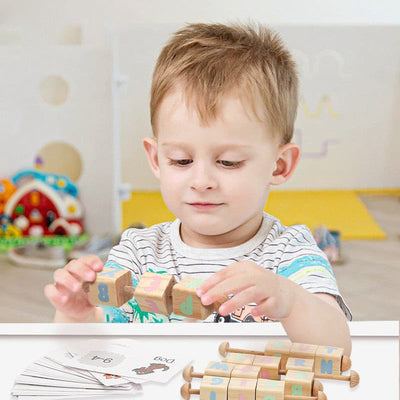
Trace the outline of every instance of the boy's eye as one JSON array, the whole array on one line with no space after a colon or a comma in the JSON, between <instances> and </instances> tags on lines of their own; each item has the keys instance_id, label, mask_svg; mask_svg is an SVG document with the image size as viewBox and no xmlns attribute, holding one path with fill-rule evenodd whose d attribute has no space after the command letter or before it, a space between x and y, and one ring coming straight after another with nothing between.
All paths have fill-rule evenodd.
<instances>
[{"instance_id":1,"label":"boy's eye","mask_svg":"<svg viewBox=\"0 0 400 400\"><path fill-rule=\"evenodd\" d=\"M219 160L217 162L226 167L236 168L240 166L242 163L242 161L235 161Z\"/></svg>"},{"instance_id":2,"label":"boy's eye","mask_svg":"<svg viewBox=\"0 0 400 400\"><path fill-rule=\"evenodd\" d=\"M173 165L178 165L183 166L188 165L194 161L190 159L182 159L178 160L170 159L170 164Z\"/></svg>"}]
</instances>

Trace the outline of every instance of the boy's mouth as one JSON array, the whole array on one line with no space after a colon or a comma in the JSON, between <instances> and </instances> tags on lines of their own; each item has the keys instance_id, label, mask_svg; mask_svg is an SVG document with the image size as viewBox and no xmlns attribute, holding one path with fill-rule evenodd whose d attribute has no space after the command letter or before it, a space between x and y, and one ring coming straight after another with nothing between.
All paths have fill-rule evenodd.
<instances>
[{"instance_id":1,"label":"boy's mouth","mask_svg":"<svg viewBox=\"0 0 400 400\"><path fill-rule=\"evenodd\" d=\"M190 205L200 210L206 210L215 208L223 204L224 203L211 203L201 202L198 202L194 203L187 203Z\"/></svg>"}]
</instances>

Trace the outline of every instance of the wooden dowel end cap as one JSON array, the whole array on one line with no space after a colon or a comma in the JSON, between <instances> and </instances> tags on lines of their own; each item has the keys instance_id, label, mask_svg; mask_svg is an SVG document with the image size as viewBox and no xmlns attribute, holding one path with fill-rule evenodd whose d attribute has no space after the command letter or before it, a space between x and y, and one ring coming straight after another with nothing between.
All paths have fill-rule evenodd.
<instances>
[{"instance_id":1,"label":"wooden dowel end cap","mask_svg":"<svg viewBox=\"0 0 400 400\"><path fill-rule=\"evenodd\" d=\"M187 366L183 371L182 375L185 381L187 382L191 382L192 380L193 366Z\"/></svg>"},{"instance_id":2,"label":"wooden dowel end cap","mask_svg":"<svg viewBox=\"0 0 400 400\"><path fill-rule=\"evenodd\" d=\"M229 342L225 342L221 343L219 347L219 351L220 355L223 355L221 356L226 357L229 350Z\"/></svg>"},{"instance_id":3,"label":"wooden dowel end cap","mask_svg":"<svg viewBox=\"0 0 400 400\"><path fill-rule=\"evenodd\" d=\"M321 391L322 392L318 392L317 399L320 400L327 400L327 397L325 393Z\"/></svg>"},{"instance_id":4,"label":"wooden dowel end cap","mask_svg":"<svg viewBox=\"0 0 400 400\"><path fill-rule=\"evenodd\" d=\"M351 388L357 386L359 383L360 379L359 374L355 371L350 371L350 386Z\"/></svg>"},{"instance_id":5,"label":"wooden dowel end cap","mask_svg":"<svg viewBox=\"0 0 400 400\"><path fill-rule=\"evenodd\" d=\"M190 392L191 384L189 383L185 383L181 388L181 395L185 400L189 400L191 395Z\"/></svg>"},{"instance_id":6,"label":"wooden dowel end cap","mask_svg":"<svg viewBox=\"0 0 400 400\"><path fill-rule=\"evenodd\" d=\"M342 367L342 372L346 371L350 369L352 364L351 361L351 359L347 356L343 356L342 358L342 362L341 369Z\"/></svg>"},{"instance_id":7,"label":"wooden dowel end cap","mask_svg":"<svg viewBox=\"0 0 400 400\"><path fill-rule=\"evenodd\" d=\"M323 392L323 384L318 380L314 380L313 389L313 396L317 397L319 393L319 392Z\"/></svg>"}]
</instances>

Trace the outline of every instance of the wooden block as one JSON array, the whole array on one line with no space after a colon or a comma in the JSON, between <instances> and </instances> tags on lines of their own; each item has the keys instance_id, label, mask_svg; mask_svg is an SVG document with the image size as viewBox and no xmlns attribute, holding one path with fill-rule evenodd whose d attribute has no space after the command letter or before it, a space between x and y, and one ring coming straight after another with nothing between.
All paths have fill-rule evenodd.
<instances>
[{"instance_id":1,"label":"wooden block","mask_svg":"<svg viewBox=\"0 0 400 400\"><path fill-rule=\"evenodd\" d=\"M229 383L228 390L228 400L255 400L255 395L257 380L255 379L235 378L231 378Z\"/></svg>"},{"instance_id":2,"label":"wooden block","mask_svg":"<svg viewBox=\"0 0 400 400\"><path fill-rule=\"evenodd\" d=\"M149 272L145 272L142 276L135 290L134 296L141 310L146 312L150 312L168 315L172 313L172 290L173 286L176 282L174 276L167 274L161 274Z\"/></svg>"},{"instance_id":3,"label":"wooden block","mask_svg":"<svg viewBox=\"0 0 400 400\"><path fill-rule=\"evenodd\" d=\"M311 396L314 377L314 373L312 372L298 371L288 370L286 374L284 382L285 382L285 395L302 396Z\"/></svg>"},{"instance_id":4,"label":"wooden block","mask_svg":"<svg viewBox=\"0 0 400 400\"><path fill-rule=\"evenodd\" d=\"M213 305L206 307L202 305L200 298L196 295L196 290L203 282L203 280L190 277L186 277L174 285L172 290L173 302L173 312L178 315L184 316L201 320L206 319L213 311Z\"/></svg>"},{"instance_id":5,"label":"wooden block","mask_svg":"<svg viewBox=\"0 0 400 400\"><path fill-rule=\"evenodd\" d=\"M277 356L262 356L256 355L253 362L253 366L259 366L261 369L260 374L260 378L266 379L277 380L279 379L279 372L281 360L281 357Z\"/></svg>"},{"instance_id":6,"label":"wooden block","mask_svg":"<svg viewBox=\"0 0 400 400\"><path fill-rule=\"evenodd\" d=\"M301 371L314 372L314 359L310 359L300 358L289 357L287 361L286 368L289 370L296 370Z\"/></svg>"},{"instance_id":7,"label":"wooden block","mask_svg":"<svg viewBox=\"0 0 400 400\"><path fill-rule=\"evenodd\" d=\"M234 378L243 378L254 379L258 379L260 376L261 367L252 365L236 364L233 369L232 372L231 377Z\"/></svg>"},{"instance_id":8,"label":"wooden block","mask_svg":"<svg viewBox=\"0 0 400 400\"><path fill-rule=\"evenodd\" d=\"M276 380L262 379L258 379L257 383L256 392L256 400L284 400L284 387L285 381Z\"/></svg>"},{"instance_id":9,"label":"wooden block","mask_svg":"<svg viewBox=\"0 0 400 400\"><path fill-rule=\"evenodd\" d=\"M253 363L255 356L251 354L233 353L229 353L227 358L223 361L225 362L235 364L240 364L253 365Z\"/></svg>"},{"instance_id":10,"label":"wooden block","mask_svg":"<svg viewBox=\"0 0 400 400\"><path fill-rule=\"evenodd\" d=\"M299 343L293 343L291 348L290 351L290 357L299 358L314 359L318 346L316 345L307 344Z\"/></svg>"},{"instance_id":11,"label":"wooden block","mask_svg":"<svg viewBox=\"0 0 400 400\"><path fill-rule=\"evenodd\" d=\"M90 301L96 305L107 305L109 306L120 307L133 297L125 291L125 286L132 287L132 280L131 271L114 267L104 267L102 271L97 274L96 281L89 285L89 293Z\"/></svg>"},{"instance_id":12,"label":"wooden block","mask_svg":"<svg viewBox=\"0 0 400 400\"><path fill-rule=\"evenodd\" d=\"M288 341L275 340L271 340L267 342L266 346L265 351L264 350L265 355L274 356L280 356L281 358L281 363L280 368L282 369L286 369L286 363L289 356L291 347L292 347L292 343Z\"/></svg>"},{"instance_id":13,"label":"wooden block","mask_svg":"<svg viewBox=\"0 0 400 400\"><path fill-rule=\"evenodd\" d=\"M210 376L231 377L232 370L234 369L235 365L236 364L230 364L223 362L211 361L207 366L204 371L204 375Z\"/></svg>"},{"instance_id":14,"label":"wooden block","mask_svg":"<svg viewBox=\"0 0 400 400\"><path fill-rule=\"evenodd\" d=\"M341 375L341 366L342 358L344 353L344 349L335 347L323 346L318 346L315 359L315 373L319 374L336 375Z\"/></svg>"},{"instance_id":15,"label":"wooden block","mask_svg":"<svg viewBox=\"0 0 400 400\"><path fill-rule=\"evenodd\" d=\"M227 400L228 387L230 378L217 377L213 376L204 376L201 382L200 387L200 400Z\"/></svg>"}]
</instances>

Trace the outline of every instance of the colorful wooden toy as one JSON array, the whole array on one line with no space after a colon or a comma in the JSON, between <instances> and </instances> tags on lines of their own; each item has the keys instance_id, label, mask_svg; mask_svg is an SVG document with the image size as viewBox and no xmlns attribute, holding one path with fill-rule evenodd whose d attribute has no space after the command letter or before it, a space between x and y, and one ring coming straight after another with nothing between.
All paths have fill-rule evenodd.
<instances>
[{"instance_id":1,"label":"colorful wooden toy","mask_svg":"<svg viewBox=\"0 0 400 400\"><path fill-rule=\"evenodd\" d=\"M346 376L340 374L350 369L351 365L351 359L343 354L343 349L326 346L318 346L314 356L314 368L313 370L315 377L326 379L348 381L351 387L356 387L359 383L359 374L355 371L350 371L350 375ZM265 352L233 348L230 347L228 342L223 342L219 347L219 352L224 358L229 353L260 355L265 355ZM282 368L282 363L278 374L284 375L287 371L287 368ZM286 344L280 348L285 348L285 351L291 347ZM270 353L271 342L265 351ZM291 367L297 364L292 362ZM282 342L285 343L291 344L291 342ZM302 364L301 360L298 363Z\"/></svg>"},{"instance_id":2,"label":"colorful wooden toy","mask_svg":"<svg viewBox=\"0 0 400 400\"><path fill-rule=\"evenodd\" d=\"M286 364L286 368L289 370L294 370L312 372L314 371L314 359L310 359L300 358L289 357Z\"/></svg>"},{"instance_id":3,"label":"colorful wooden toy","mask_svg":"<svg viewBox=\"0 0 400 400\"><path fill-rule=\"evenodd\" d=\"M228 386L231 378L212 376L206 376L201 380L200 391L200 400L227 400Z\"/></svg>"},{"instance_id":4,"label":"colorful wooden toy","mask_svg":"<svg viewBox=\"0 0 400 400\"><path fill-rule=\"evenodd\" d=\"M207 376L202 379L206 382L200 384L200 389L192 389L190 382L185 383L181 388L181 395L185 400L189 400L192 394L199 395L201 400L327 400L326 394L320 391L315 395L310 396L292 395L288 395L284 393L284 381L270 381L263 379L253 379L231 378L213 377Z\"/></svg>"},{"instance_id":5,"label":"colorful wooden toy","mask_svg":"<svg viewBox=\"0 0 400 400\"><path fill-rule=\"evenodd\" d=\"M256 390L256 400L284 400L284 386L285 382L284 381L264 379L259 379Z\"/></svg>"},{"instance_id":6,"label":"colorful wooden toy","mask_svg":"<svg viewBox=\"0 0 400 400\"><path fill-rule=\"evenodd\" d=\"M132 298L133 292L131 272L127 270L109 267L104 267L102 271L98 273L96 281L89 286L89 297L92 304L99 304L119 307L126 303L130 299Z\"/></svg>"},{"instance_id":7,"label":"colorful wooden toy","mask_svg":"<svg viewBox=\"0 0 400 400\"><path fill-rule=\"evenodd\" d=\"M210 306L204 307L196 293L196 288L204 281L190 277L187 277L176 283L174 276L167 274L161 274L149 272L144 273L136 287L132 287L132 276L130 271L116 267L105 267L103 271L99 273L95 282L86 284L90 295L91 302L96 305L107 305L116 307L120 307L134 296L138 304L142 311L151 312L168 315L173 311L176 314L192 318L201 319L207 318L213 311L218 309L222 303L229 299L225 296ZM108 293L112 293L111 297L106 295L103 296L100 290Z\"/></svg>"},{"instance_id":8,"label":"colorful wooden toy","mask_svg":"<svg viewBox=\"0 0 400 400\"><path fill-rule=\"evenodd\" d=\"M175 314L197 319L204 320L213 312L214 308L213 306L203 306L200 299L196 294L196 290L203 282L203 280L190 277L185 277L173 287L172 291L173 301L173 311Z\"/></svg>"},{"instance_id":9,"label":"colorful wooden toy","mask_svg":"<svg viewBox=\"0 0 400 400\"><path fill-rule=\"evenodd\" d=\"M289 356L292 357L297 358L314 359L318 347L317 345L313 345L300 343L292 343L289 352Z\"/></svg>"},{"instance_id":10,"label":"colorful wooden toy","mask_svg":"<svg viewBox=\"0 0 400 400\"><path fill-rule=\"evenodd\" d=\"M279 379L279 374L281 361L281 357L255 355L252 365L261 367L260 378L267 379L275 380Z\"/></svg>"},{"instance_id":11,"label":"colorful wooden toy","mask_svg":"<svg viewBox=\"0 0 400 400\"><path fill-rule=\"evenodd\" d=\"M255 357L256 356L252 354L236 353L230 353L226 359L225 358L224 362L236 364L241 364L252 365Z\"/></svg>"},{"instance_id":12,"label":"colorful wooden toy","mask_svg":"<svg viewBox=\"0 0 400 400\"><path fill-rule=\"evenodd\" d=\"M318 346L315 358L315 372L322 375L328 374L329 375L341 375L342 363L343 358L344 360L343 349L339 348L327 346Z\"/></svg>"},{"instance_id":13,"label":"colorful wooden toy","mask_svg":"<svg viewBox=\"0 0 400 400\"><path fill-rule=\"evenodd\" d=\"M315 373L311 372L288 370L284 380L285 384L284 393L288 395L299 396L310 396L312 392L314 379L314 374Z\"/></svg>"},{"instance_id":14,"label":"colorful wooden toy","mask_svg":"<svg viewBox=\"0 0 400 400\"><path fill-rule=\"evenodd\" d=\"M256 378L248 378L247 372L243 369L244 365L234 365L234 367L231 371L231 375L224 374L218 375L227 378L231 378L256 379L260 381L264 381L264 379L260 377ZM203 373L194 371L192 366L188 366L183 371L182 375L185 381L190 383L192 380L192 378L202 378L207 376L207 368ZM319 392L323 392L323 386L321 382L317 380L313 379L311 386L311 392L313 396L317 396ZM212 377L213 376L218 376L213 373ZM279 376L276 380L279 381ZM301 372L300 370L295 372Z\"/></svg>"},{"instance_id":15,"label":"colorful wooden toy","mask_svg":"<svg viewBox=\"0 0 400 400\"><path fill-rule=\"evenodd\" d=\"M257 383L257 379L235 378L232 377L229 382L228 389L228 399L233 400L254 400L255 396L256 389Z\"/></svg>"},{"instance_id":16,"label":"colorful wooden toy","mask_svg":"<svg viewBox=\"0 0 400 400\"><path fill-rule=\"evenodd\" d=\"M169 315L172 311L172 289L175 283L175 279L172 275L166 274L158 274L149 272L145 272L142 276L137 286L134 291L135 298L141 310L143 311Z\"/></svg>"},{"instance_id":17,"label":"colorful wooden toy","mask_svg":"<svg viewBox=\"0 0 400 400\"><path fill-rule=\"evenodd\" d=\"M204 375L218 376L227 377L231 377L232 372L236 365L234 364L230 364L225 362L211 361L207 366L204 371ZM189 375L187 376L190 376L190 372L194 369L191 367L192 369L188 371Z\"/></svg>"},{"instance_id":18,"label":"colorful wooden toy","mask_svg":"<svg viewBox=\"0 0 400 400\"><path fill-rule=\"evenodd\" d=\"M292 345L290 342L278 340L269 340L266 345L264 354L266 355L273 356L280 356L281 358L281 367L282 369L286 369L286 363L288 358L290 354L291 345Z\"/></svg>"}]
</instances>

